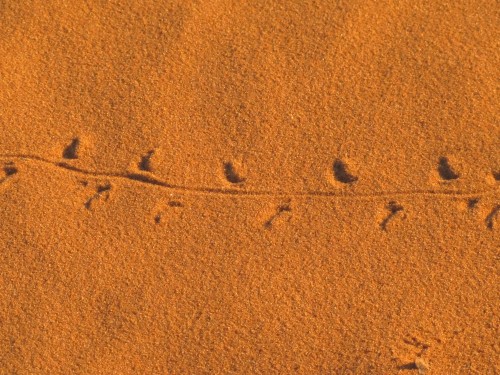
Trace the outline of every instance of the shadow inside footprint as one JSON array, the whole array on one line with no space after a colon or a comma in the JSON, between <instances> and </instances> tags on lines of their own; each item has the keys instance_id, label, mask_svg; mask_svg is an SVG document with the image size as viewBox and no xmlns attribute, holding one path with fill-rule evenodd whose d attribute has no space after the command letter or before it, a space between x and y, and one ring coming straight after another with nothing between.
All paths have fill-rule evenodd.
<instances>
[{"instance_id":1,"label":"shadow inside footprint","mask_svg":"<svg viewBox=\"0 0 500 375\"><path fill-rule=\"evenodd\" d=\"M78 150L80 143L80 139L76 138L72 140L72 141L63 151L62 155L64 159L77 159L78 157Z\"/></svg>"},{"instance_id":2,"label":"shadow inside footprint","mask_svg":"<svg viewBox=\"0 0 500 375\"><path fill-rule=\"evenodd\" d=\"M2 183L11 177L18 172L18 170L13 163L8 163L3 166L3 173L4 174L0 173L0 183Z\"/></svg>"},{"instance_id":3,"label":"shadow inside footprint","mask_svg":"<svg viewBox=\"0 0 500 375\"><path fill-rule=\"evenodd\" d=\"M9 164L5 165L3 169L4 169L4 174L5 172L6 177L9 177L17 173L18 171L18 169L12 164Z\"/></svg>"},{"instance_id":4,"label":"shadow inside footprint","mask_svg":"<svg viewBox=\"0 0 500 375\"><path fill-rule=\"evenodd\" d=\"M224 173L226 178L230 183L235 184L241 183L245 181L245 178L241 177L236 171L232 163L228 162L227 162L225 163L224 164Z\"/></svg>"},{"instance_id":5,"label":"shadow inside footprint","mask_svg":"<svg viewBox=\"0 0 500 375\"><path fill-rule=\"evenodd\" d=\"M441 157L439 158L438 167L438 172L442 180L455 180L459 178L459 174L456 173L451 167L449 163L449 161L447 157Z\"/></svg>"},{"instance_id":6,"label":"shadow inside footprint","mask_svg":"<svg viewBox=\"0 0 500 375\"><path fill-rule=\"evenodd\" d=\"M333 164L333 171L335 179L336 180L342 183L347 184L353 183L358 180L358 177L353 175L349 172L345 163L339 159L336 159Z\"/></svg>"},{"instance_id":7,"label":"shadow inside footprint","mask_svg":"<svg viewBox=\"0 0 500 375\"><path fill-rule=\"evenodd\" d=\"M138 164L138 166L139 170L146 171L151 171L151 159L154 154L154 150L149 150L145 155L141 157L141 161Z\"/></svg>"}]
</instances>

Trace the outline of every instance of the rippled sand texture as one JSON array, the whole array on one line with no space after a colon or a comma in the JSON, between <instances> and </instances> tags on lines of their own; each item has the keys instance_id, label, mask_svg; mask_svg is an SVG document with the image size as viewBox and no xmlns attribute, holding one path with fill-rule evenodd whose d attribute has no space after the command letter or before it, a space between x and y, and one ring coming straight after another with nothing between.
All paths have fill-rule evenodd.
<instances>
[{"instance_id":1,"label":"rippled sand texture","mask_svg":"<svg viewBox=\"0 0 500 375\"><path fill-rule=\"evenodd\" d=\"M0 1L0 375L23 374L428 374L496 374L499 359L500 137L498 102L499 55L498 4L494 1L197 1Z\"/></svg>"}]
</instances>

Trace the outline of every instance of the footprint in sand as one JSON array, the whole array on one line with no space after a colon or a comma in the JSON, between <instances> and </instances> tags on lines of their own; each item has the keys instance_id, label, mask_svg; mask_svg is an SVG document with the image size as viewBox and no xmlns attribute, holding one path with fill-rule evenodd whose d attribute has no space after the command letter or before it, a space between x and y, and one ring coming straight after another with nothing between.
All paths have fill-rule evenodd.
<instances>
[{"instance_id":1,"label":"footprint in sand","mask_svg":"<svg viewBox=\"0 0 500 375\"><path fill-rule=\"evenodd\" d=\"M4 164L2 172L0 174L0 184L4 183L17 173L18 173L18 169L17 168L13 162L9 162L9 163Z\"/></svg>"},{"instance_id":2,"label":"footprint in sand","mask_svg":"<svg viewBox=\"0 0 500 375\"><path fill-rule=\"evenodd\" d=\"M106 201L109 199L110 195L110 191L112 187L111 184L107 183L102 185L97 185L95 194L88 199L85 203L84 205L87 210L91 210L93 207L96 201L102 200Z\"/></svg>"},{"instance_id":3,"label":"footprint in sand","mask_svg":"<svg viewBox=\"0 0 500 375\"><path fill-rule=\"evenodd\" d=\"M379 225L380 227L383 231L387 231L387 225L398 215L402 212L403 212L403 206L402 206L394 201L390 201L386 207L386 208L389 212L389 213L382 221Z\"/></svg>"},{"instance_id":4,"label":"footprint in sand","mask_svg":"<svg viewBox=\"0 0 500 375\"><path fill-rule=\"evenodd\" d=\"M264 223L264 228L269 230L270 229L274 226L277 221L279 221L288 216L288 220L290 214L292 210L291 206L290 201L288 201L277 206L275 211Z\"/></svg>"},{"instance_id":5,"label":"footprint in sand","mask_svg":"<svg viewBox=\"0 0 500 375\"><path fill-rule=\"evenodd\" d=\"M451 166L448 158L444 156L443 156L439 158L438 163L437 170L440 177L442 181L448 181L457 180L460 176Z\"/></svg>"},{"instance_id":6,"label":"footprint in sand","mask_svg":"<svg viewBox=\"0 0 500 375\"><path fill-rule=\"evenodd\" d=\"M151 172L152 170L151 160L155 153L155 150L151 150L146 153L146 154L142 156L140 161L137 166L139 170L147 172Z\"/></svg>"},{"instance_id":7,"label":"footprint in sand","mask_svg":"<svg viewBox=\"0 0 500 375\"><path fill-rule=\"evenodd\" d=\"M63 159L78 159L79 155L80 139L78 138L74 138L64 149L62 155Z\"/></svg>"},{"instance_id":8,"label":"footprint in sand","mask_svg":"<svg viewBox=\"0 0 500 375\"><path fill-rule=\"evenodd\" d=\"M225 179L232 184L239 184L244 183L246 179L242 176L241 171L240 172L241 167L231 162L226 162L223 164L223 168Z\"/></svg>"},{"instance_id":9,"label":"footprint in sand","mask_svg":"<svg viewBox=\"0 0 500 375\"><path fill-rule=\"evenodd\" d=\"M349 170L346 163L339 159L336 159L333 164L333 172L335 180L343 184L351 184L357 181L358 181L358 177L349 172Z\"/></svg>"},{"instance_id":10,"label":"footprint in sand","mask_svg":"<svg viewBox=\"0 0 500 375\"><path fill-rule=\"evenodd\" d=\"M493 230L495 226L495 224L497 220L498 215L500 212L500 205L495 205L487 216L486 215L485 222L486 226L489 230Z\"/></svg>"},{"instance_id":11,"label":"footprint in sand","mask_svg":"<svg viewBox=\"0 0 500 375\"><path fill-rule=\"evenodd\" d=\"M178 209L184 207L184 205L181 201L177 200L171 200L165 205L168 206L161 209L160 209L154 217L154 222L157 224L163 223L162 222L166 213L169 208L172 209Z\"/></svg>"}]
</instances>

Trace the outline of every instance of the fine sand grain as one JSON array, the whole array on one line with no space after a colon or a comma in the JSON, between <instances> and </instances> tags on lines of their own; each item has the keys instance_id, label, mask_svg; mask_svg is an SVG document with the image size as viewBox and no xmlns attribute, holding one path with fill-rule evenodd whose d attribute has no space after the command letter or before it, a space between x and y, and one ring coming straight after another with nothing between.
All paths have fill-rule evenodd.
<instances>
[{"instance_id":1,"label":"fine sand grain","mask_svg":"<svg viewBox=\"0 0 500 375\"><path fill-rule=\"evenodd\" d=\"M497 1L219 0L126 1L0 0L0 375L30 374L362 374L491 375L499 373L500 130L497 92L499 81L499 9Z\"/></svg>"}]
</instances>

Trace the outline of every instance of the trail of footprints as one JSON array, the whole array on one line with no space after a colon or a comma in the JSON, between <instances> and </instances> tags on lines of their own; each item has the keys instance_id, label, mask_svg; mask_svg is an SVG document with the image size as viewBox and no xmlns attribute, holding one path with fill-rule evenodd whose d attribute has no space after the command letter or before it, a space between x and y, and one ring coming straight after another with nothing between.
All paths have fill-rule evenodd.
<instances>
[{"instance_id":1,"label":"trail of footprints","mask_svg":"<svg viewBox=\"0 0 500 375\"><path fill-rule=\"evenodd\" d=\"M151 184L167 187L171 186L151 176L152 169L151 160L155 154L155 150L151 149L142 156L137 164L138 173L128 173L124 175L112 175L108 177L120 177ZM360 178L351 172L349 166L342 160L337 158L333 162L331 171L334 180L342 184L349 185L355 184ZM392 200L387 203L385 208L387 212L384 218L379 222L379 226L382 231L387 232L389 224L396 219L406 219L406 214L403 206ZM290 199L284 203L277 206L273 214L264 221L263 227L269 231L278 221L289 220L292 211ZM84 203L84 207L88 210L92 209L98 201L107 202L113 186L108 182L95 186L95 192ZM241 185L247 180L233 162L224 162L222 168L223 175L230 185ZM437 172L442 181L458 180L460 176L452 167L448 158L443 156L438 159ZM63 150L61 159L71 161L79 158L79 151L81 143L79 138L74 138ZM18 171L13 161L4 164L2 174L0 174L0 185L12 178ZM488 229L492 230L500 213L500 204L496 204L487 215L484 220L484 224ZM89 173L64 162L49 162L57 166L83 173ZM477 207L480 202L479 198L472 198L467 201L467 208L472 211ZM178 209L184 207L180 201L172 200L167 203L168 208ZM154 223L161 224L165 208L154 216ZM219 189L206 189L205 192L230 193L234 195L234 191ZM493 171L492 175L495 181L500 181L500 171ZM47 162L43 158L19 156L24 159L29 158ZM83 186L88 186L88 181L82 181ZM189 191L188 187L183 189Z\"/></svg>"}]
</instances>

